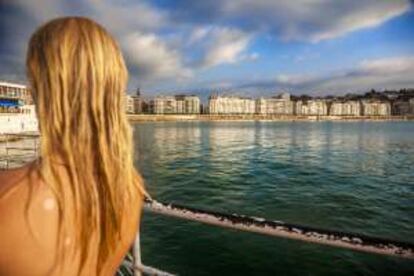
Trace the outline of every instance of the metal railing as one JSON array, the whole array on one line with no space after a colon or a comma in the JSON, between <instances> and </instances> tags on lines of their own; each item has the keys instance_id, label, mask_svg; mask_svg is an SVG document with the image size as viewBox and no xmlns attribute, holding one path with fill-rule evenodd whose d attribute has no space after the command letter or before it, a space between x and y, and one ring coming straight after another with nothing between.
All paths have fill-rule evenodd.
<instances>
[{"instance_id":1,"label":"metal railing","mask_svg":"<svg viewBox=\"0 0 414 276\"><path fill-rule=\"evenodd\" d=\"M412 243L348 232L324 229L315 227L287 223L280 221L235 214L227 214L214 211L209 211L173 204L166 204L150 199L146 199L144 206L145 210L153 213L202 223L212 225L270 236L290 239L352 250L362 252L399 257L414 260L414 244ZM141 261L139 234L134 246L134 251L135 261L134 266L136 275L141 275L140 273L151 275L173 275L169 273L143 265Z\"/></svg>"}]
</instances>

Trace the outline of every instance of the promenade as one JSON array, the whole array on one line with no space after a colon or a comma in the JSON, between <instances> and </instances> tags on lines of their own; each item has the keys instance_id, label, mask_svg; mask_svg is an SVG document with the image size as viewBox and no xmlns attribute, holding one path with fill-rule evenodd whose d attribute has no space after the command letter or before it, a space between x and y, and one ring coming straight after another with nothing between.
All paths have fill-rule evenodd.
<instances>
[{"instance_id":1,"label":"promenade","mask_svg":"<svg viewBox=\"0 0 414 276\"><path fill-rule=\"evenodd\" d=\"M229 115L192 114L192 115L175 114L129 114L128 117L131 122L160 121L240 121L312 121L394 121L401 121L414 120L414 115L394 116L352 116L314 115L316 116L308 115L307 116L301 115L265 115L251 114Z\"/></svg>"}]
</instances>

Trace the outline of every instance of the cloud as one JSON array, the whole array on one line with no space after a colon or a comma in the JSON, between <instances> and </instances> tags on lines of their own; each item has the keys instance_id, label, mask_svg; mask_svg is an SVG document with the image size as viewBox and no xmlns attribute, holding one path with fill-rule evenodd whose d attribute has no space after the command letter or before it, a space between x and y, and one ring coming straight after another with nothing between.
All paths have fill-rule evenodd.
<instances>
[{"instance_id":1,"label":"cloud","mask_svg":"<svg viewBox=\"0 0 414 276\"><path fill-rule=\"evenodd\" d=\"M305 93L312 95L343 94L350 92L362 92L367 91L373 88L378 90L389 89L399 89L403 87L414 87L414 56L404 56L380 59L365 60L353 68L346 70L328 73L323 75L309 74L280 74L272 79L262 79L250 82L246 82L239 85L235 81L233 88L250 91L253 93L263 93L281 90L291 91L296 94Z\"/></svg>"},{"instance_id":2,"label":"cloud","mask_svg":"<svg viewBox=\"0 0 414 276\"><path fill-rule=\"evenodd\" d=\"M201 67L207 68L227 63L235 63L248 56L242 56L246 50L252 37L252 36L235 28L215 27L203 32L198 32L199 40L202 36L206 41L206 47L204 56L201 61Z\"/></svg>"},{"instance_id":3,"label":"cloud","mask_svg":"<svg viewBox=\"0 0 414 276\"><path fill-rule=\"evenodd\" d=\"M0 73L3 78L19 75L20 79L24 79L24 60L26 52L26 46L30 36L37 26L53 18L74 15L91 17L109 30L121 43L122 48L128 50L128 55L133 57L133 62L129 66L134 69L141 65L146 67L138 68L138 72L144 72L142 76L151 79L172 75L173 68L180 70L179 58L173 50L168 50L154 33L164 26L167 20L166 13L142 1L119 1L123 2L92 0L44 0L40 1L20 0L14 0L1 5L8 8L13 16L7 16L7 22L2 21L3 28L15 29L15 33L9 32L2 36L2 42L8 45L1 47L0 60L3 65ZM153 57L155 61L151 62L137 57L137 53ZM131 34L139 34L140 39L136 38L133 45L123 43L131 43ZM142 51L139 47L145 47L145 40L155 48L148 47ZM157 56L165 59L165 64L157 60ZM142 33L153 33L153 35L146 36ZM4 47L10 49L5 52ZM156 69L157 64L161 67ZM177 75L182 74L177 71Z\"/></svg>"},{"instance_id":4,"label":"cloud","mask_svg":"<svg viewBox=\"0 0 414 276\"><path fill-rule=\"evenodd\" d=\"M296 31L290 34L286 34L287 38L291 37L296 38L303 36L308 37L311 42L316 42L341 36L348 33L361 29L374 27L378 26L387 21L406 12L410 9L410 5L409 1L398 1L358 1L346 8L346 12L338 17L331 17L332 20L309 22L314 23L317 28L316 30L308 34ZM333 11L330 15L336 16Z\"/></svg>"},{"instance_id":5,"label":"cloud","mask_svg":"<svg viewBox=\"0 0 414 276\"><path fill-rule=\"evenodd\" d=\"M358 67L356 68L320 81L317 85L314 85L314 90L339 92L342 91L350 92L357 91L365 91L372 88L380 90L385 89L398 89L404 87L414 87L414 56L407 56L405 57L398 57L370 60L366 60L360 63Z\"/></svg>"},{"instance_id":6,"label":"cloud","mask_svg":"<svg viewBox=\"0 0 414 276\"><path fill-rule=\"evenodd\" d=\"M93 15L94 19L105 24L108 28L113 30L117 33L129 33L132 31L155 31L165 26L168 22L168 16L167 12L156 8L142 1L116 1L87 0L84 2L88 3L89 14Z\"/></svg>"},{"instance_id":7,"label":"cloud","mask_svg":"<svg viewBox=\"0 0 414 276\"><path fill-rule=\"evenodd\" d=\"M414 72L414 57L398 57L396 58L387 58L372 60L365 60L361 62L359 71L362 73L369 74L384 75L401 73ZM414 80L414 73L412 76Z\"/></svg>"},{"instance_id":8,"label":"cloud","mask_svg":"<svg viewBox=\"0 0 414 276\"><path fill-rule=\"evenodd\" d=\"M177 0L165 5L158 1L112 0L8 0L1 3L0 17L2 45L0 45L0 76L16 79L24 79L24 65L25 49L30 35L38 25L54 17L66 15L79 15L91 17L103 25L117 38L124 52L132 81L136 84L152 87L191 87L221 84L220 88L233 88L249 89L254 86L259 89L293 89L303 91L320 89L324 91L334 90L339 91L355 88L398 85L409 86L412 82L408 75L412 67L411 61L387 59L379 60L367 60L352 69L334 72L326 76L297 74L291 75L281 73L271 79L261 79L247 82L243 79L236 83L239 74L235 72L233 77L215 76L214 67L222 65L266 60L268 52L255 52L250 48L254 44L260 50L260 36L271 37L276 50L280 41L318 42L339 37L358 30L375 27L410 10L412 6L408 0L381 1L373 0L305 0L287 1L265 0L239 0L203 1ZM322 58L318 52L306 52L301 55L292 54L294 63ZM210 84L201 82L209 80Z\"/></svg>"},{"instance_id":9,"label":"cloud","mask_svg":"<svg viewBox=\"0 0 414 276\"><path fill-rule=\"evenodd\" d=\"M184 67L182 63L182 58L179 52L173 50L157 36L153 34L145 34L137 32L126 37L122 42L125 52L126 58L129 62L132 72L136 72L138 79L145 81L148 80L155 80L175 77L180 78L186 78L191 77L192 74L190 69Z\"/></svg>"},{"instance_id":10,"label":"cloud","mask_svg":"<svg viewBox=\"0 0 414 276\"><path fill-rule=\"evenodd\" d=\"M42 0L41 4L35 1L23 0L17 0L8 4L14 12L15 17L10 17L7 26L19 26L20 36L9 36L4 38L8 45L20 45L19 50L14 47L8 47L12 49L6 53L2 52L1 62L9 64L0 71L1 76L15 75L16 69L12 71L6 68L24 68L24 58L28 39L35 27L53 18L60 16L77 15L90 17L102 24L117 38L124 52L132 81L136 84L148 84L171 79L179 81L191 77L195 70L209 68L222 64L248 60L255 60L259 57L257 53L250 54L246 52L247 48L252 36L236 28L214 26L209 24L205 25L181 24L172 20L168 11L158 8L144 1L111 1L89 0L80 1L54 0ZM24 70L19 70L19 73L24 80ZM198 51L198 55L193 55L193 51ZM19 57L11 60L10 56Z\"/></svg>"},{"instance_id":11,"label":"cloud","mask_svg":"<svg viewBox=\"0 0 414 276\"><path fill-rule=\"evenodd\" d=\"M263 31L270 32L285 40L292 40L317 42L338 37L357 30L378 26L386 21L410 10L410 0L379 1L375 0L340 0L336 1L326 0L307 0L285 1L263 0L222 0L219 5L213 1L203 1L177 0L175 6L175 20L192 21L198 23L214 22L218 24L237 24L243 27L245 31Z\"/></svg>"}]
</instances>

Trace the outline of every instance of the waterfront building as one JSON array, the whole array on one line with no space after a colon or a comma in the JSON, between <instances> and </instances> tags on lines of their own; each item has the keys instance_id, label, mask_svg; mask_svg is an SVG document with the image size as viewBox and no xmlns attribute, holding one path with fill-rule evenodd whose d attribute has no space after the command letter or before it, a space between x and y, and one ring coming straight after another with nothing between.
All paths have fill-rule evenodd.
<instances>
[{"instance_id":1,"label":"waterfront building","mask_svg":"<svg viewBox=\"0 0 414 276\"><path fill-rule=\"evenodd\" d=\"M294 103L295 102L291 101L290 94L286 93L284 93L277 97L268 98L264 98L262 97L256 100L256 113L259 114L269 114L288 115L292 115L294 111Z\"/></svg>"},{"instance_id":2,"label":"waterfront building","mask_svg":"<svg viewBox=\"0 0 414 276\"><path fill-rule=\"evenodd\" d=\"M256 111L255 100L249 98L233 96L221 96L213 95L215 96L210 96L209 101L209 113L212 114L254 114Z\"/></svg>"},{"instance_id":3,"label":"waterfront building","mask_svg":"<svg viewBox=\"0 0 414 276\"><path fill-rule=\"evenodd\" d=\"M410 114L413 115L414 115L414 98L412 98L409 100L410 106Z\"/></svg>"},{"instance_id":4,"label":"waterfront building","mask_svg":"<svg viewBox=\"0 0 414 276\"><path fill-rule=\"evenodd\" d=\"M411 113L410 101L406 100L397 100L392 103L392 115L407 115Z\"/></svg>"},{"instance_id":5,"label":"waterfront building","mask_svg":"<svg viewBox=\"0 0 414 276\"><path fill-rule=\"evenodd\" d=\"M133 105L133 112L134 114L138 114L143 113L144 107L144 102L141 96L140 88L138 88L135 94L136 95L132 95Z\"/></svg>"},{"instance_id":6,"label":"waterfront building","mask_svg":"<svg viewBox=\"0 0 414 276\"><path fill-rule=\"evenodd\" d=\"M156 96L152 102L152 110L154 114L172 114L176 113L176 101L174 96Z\"/></svg>"},{"instance_id":7,"label":"waterfront building","mask_svg":"<svg viewBox=\"0 0 414 276\"><path fill-rule=\"evenodd\" d=\"M136 96L132 96L133 99L134 111L135 114L139 114L144 112L144 100L140 97Z\"/></svg>"},{"instance_id":8,"label":"waterfront building","mask_svg":"<svg viewBox=\"0 0 414 276\"><path fill-rule=\"evenodd\" d=\"M132 96L127 94L126 94L124 99L125 103L125 111L129 114L133 114L134 112L134 100Z\"/></svg>"},{"instance_id":9,"label":"waterfront building","mask_svg":"<svg viewBox=\"0 0 414 276\"><path fill-rule=\"evenodd\" d=\"M6 133L15 133L34 132L38 131L38 123L35 112L35 107L32 100L31 91L24 85L7 82L0 82L0 135Z\"/></svg>"},{"instance_id":10,"label":"waterfront building","mask_svg":"<svg viewBox=\"0 0 414 276\"><path fill-rule=\"evenodd\" d=\"M329 115L344 116L360 116L361 114L361 105L360 101L335 101L331 103L329 110Z\"/></svg>"},{"instance_id":11,"label":"waterfront building","mask_svg":"<svg viewBox=\"0 0 414 276\"><path fill-rule=\"evenodd\" d=\"M0 113L18 113L22 112L21 107L25 105L32 105L33 101L30 90L27 86L19 84L7 82L0 82Z\"/></svg>"},{"instance_id":12,"label":"waterfront building","mask_svg":"<svg viewBox=\"0 0 414 276\"><path fill-rule=\"evenodd\" d=\"M391 106L390 102L386 101L374 100L364 100L363 99L362 104L363 115L368 116L387 116L391 115Z\"/></svg>"},{"instance_id":13,"label":"waterfront building","mask_svg":"<svg viewBox=\"0 0 414 276\"><path fill-rule=\"evenodd\" d=\"M328 115L328 108L326 100L322 99L313 99L315 100L310 100L304 101L300 100L296 102L295 107L295 114L298 115Z\"/></svg>"},{"instance_id":14,"label":"waterfront building","mask_svg":"<svg viewBox=\"0 0 414 276\"><path fill-rule=\"evenodd\" d=\"M175 96L159 96L155 97L153 101L151 101L151 109L153 113L158 114L200 114L200 101L199 97L192 95L177 95Z\"/></svg>"},{"instance_id":15,"label":"waterfront building","mask_svg":"<svg viewBox=\"0 0 414 276\"><path fill-rule=\"evenodd\" d=\"M175 98L177 102L177 113L180 114L199 114L200 112L200 101L199 97L192 95L176 95Z\"/></svg>"}]
</instances>

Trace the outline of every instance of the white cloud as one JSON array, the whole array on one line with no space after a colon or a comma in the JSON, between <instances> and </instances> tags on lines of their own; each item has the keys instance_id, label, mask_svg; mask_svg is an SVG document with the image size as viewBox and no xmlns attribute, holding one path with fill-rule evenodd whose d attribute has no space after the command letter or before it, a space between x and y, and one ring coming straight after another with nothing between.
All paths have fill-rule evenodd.
<instances>
[{"instance_id":1,"label":"white cloud","mask_svg":"<svg viewBox=\"0 0 414 276\"><path fill-rule=\"evenodd\" d=\"M307 76L305 75L291 76L291 80L303 78L299 82L290 84L295 84L316 92L332 93L362 91L366 91L372 88L377 89L398 89L404 87L414 87L414 56L407 56L405 57L400 57L366 60L360 63L356 68L323 76Z\"/></svg>"},{"instance_id":2,"label":"white cloud","mask_svg":"<svg viewBox=\"0 0 414 276\"><path fill-rule=\"evenodd\" d=\"M385 89L397 89L414 87L414 56L400 56L400 57L366 60L350 69L322 74L279 74L271 79L261 79L249 82L237 81L233 82L236 87L256 93L262 93L267 91L286 90L296 93L302 93L318 95L337 94L343 94L351 92L363 92L372 89L382 90Z\"/></svg>"},{"instance_id":3,"label":"white cloud","mask_svg":"<svg viewBox=\"0 0 414 276\"><path fill-rule=\"evenodd\" d=\"M186 8L192 12L192 18L187 16L184 20L193 20L197 21L204 18L205 21L213 21L219 24L226 22L241 22L246 29L257 31L270 31L285 40L293 40L317 42L338 37L357 30L378 26L386 21L410 10L411 5L409 0L395 0L389 1L367 0L303 0L287 1L265 0L221 0L220 5L209 3L200 3L196 1L185 1L180 8Z\"/></svg>"},{"instance_id":4,"label":"white cloud","mask_svg":"<svg viewBox=\"0 0 414 276\"><path fill-rule=\"evenodd\" d=\"M362 61L357 68L322 80L315 85L313 89L323 91L345 91L349 92L356 91L365 91L372 88L377 89L397 89L405 87L414 87L414 56L408 56L404 57L396 57Z\"/></svg>"},{"instance_id":5,"label":"white cloud","mask_svg":"<svg viewBox=\"0 0 414 276\"><path fill-rule=\"evenodd\" d=\"M88 7L92 12L96 20L105 24L108 28L117 32L118 33L127 33L133 31L153 31L166 25L168 20L166 12L155 8L141 1L131 1L127 3L123 3L97 0L85 0L89 5Z\"/></svg>"},{"instance_id":6,"label":"white cloud","mask_svg":"<svg viewBox=\"0 0 414 276\"><path fill-rule=\"evenodd\" d=\"M198 42L207 36L210 31L211 31L212 27L210 26L200 26L202 27L198 27L194 28L190 34L188 41L188 44L192 44Z\"/></svg>"},{"instance_id":7,"label":"white cloud","mask_svg":"<svg viewBox=\"0 0 414 276\"><path fill-rule=\"evenodd\" d=\"M169 78L186 78L191 77L192 73L189 69L184 67L182 63L182 58L179 52L173 50L164 42L154 34L145 34L137 32L129 35L121 42L125 51L126 57L130 65L133 72L137 72L138 76L132 76L144 81L149 80L155 80Z\"/></svg>"},{"instance_id":8,"label":"white cloud","mask_svg":"<svg viewBox=\"0 0 414 276\"><path fill-rule=\"evenodd\" d=\"M276 82L280 84L293 86L296 85L301 85L301 84L315 80L318 77L314 75L304 74L278 74L275 79L276 79Z\"/></svg>"},{"instance_id":9,"label":"white cloud","mask_svg":"<svg viewBox=\"0 0 414 276\"><path fill-rule=\"evenodd\" d=\"M234 28L219 27L215 27L202 32L206 45L205 53L203 58L201 62L201 66L205 68L227 63L234 63L239 61L243 59L247 55L243 55L247 48L252 37L251 35ZM257 57L257 55L252 58Z\"/></svg>"},{"instance_id":10,"label":"white cloud","mask_svg":"<svg viewBox=\"0 0 414 276\"><path fill-rule=\"evenodd\" d=\"M387 58L372 60L365 60L361 62L360 67L360 71L369 74L374 74L378 75L383 74L391 74L413 72L412 77L414 80L414 57L398 57L394 58Z\"/></svg>"},{"instance_id":11,"label":"white cloud","mask_svg":"<svg viewBox=\"0 0 414 276\"><path fill-rule=\"evenodd\" d=\"M406 12L410 9L410 5L409 1L401 0L403 1L396 0L394 1L360 1L360 4L356 4L341 16L332 19L330 26L325 24L328 22L322 22L324 23L319 25L321 26L320 30L310 34L309 39L313 42L334 38L345 34L354 31L365 28L375 27L390 19L400 15ZM296 35L301 35L300 32Z\"/></svg>"}]
</instances>

